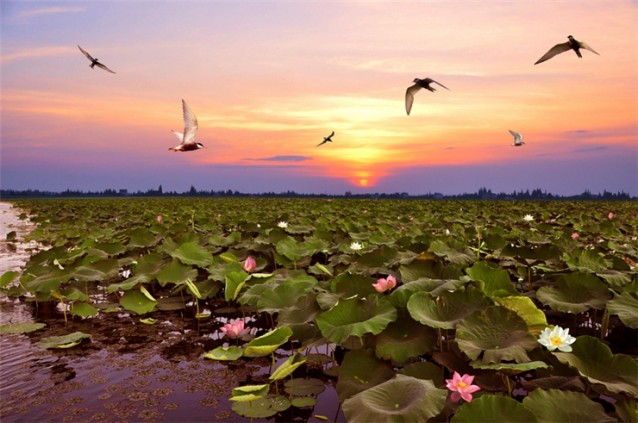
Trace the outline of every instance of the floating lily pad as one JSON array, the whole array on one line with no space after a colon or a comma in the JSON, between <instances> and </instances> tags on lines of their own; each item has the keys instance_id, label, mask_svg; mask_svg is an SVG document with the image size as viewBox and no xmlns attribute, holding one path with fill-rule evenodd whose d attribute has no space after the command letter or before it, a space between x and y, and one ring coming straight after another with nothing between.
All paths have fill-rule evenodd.
<instances>
[{"instance_id":1,"label":"floating lily pad","mask_svg":"<svg viewBox=\"0 0 638 423\"><path fill-rule=\"evenodd\" d=\"M270 384L262 384L260 385L248 385L235 388L232 391L231 401L242 402L251 402L261 398L268 394L270 388Z\"/></svg>"},{"instance_id":2,"label":"floating lily pad","mask_svg":"<svg viewBox=\"0 0 638 423\"><path fill-rule=\"evenodd\" d=\"M10 271L3 273L0 277L0 288L4 288L6 287L14 281L19 274L19 272L15 271Z\"/></svg>"},{"instance_id":3,"label":"floating lily pad","mask_svg":"<svg viewBox=\"0 0 638 423\"><path fill-rule=\"evenodd\" d=\"M49 349L58 348L63 349L70 348L79 344L80 344L83 339L91 339L91 335L78 331L67 335L59 336L55 336L47 338L41 340L38 345L42 348Z\"/></svg>"},{"instance_id":4,"label":"floating lily pad","mask_svg":"<svg viewBox=\"0 0 638 423\"><path fill-rule=\"evenodd\" d=\"M591 400L584 393L565 391L554 389L548 390L536 389L527 396L523 401L523 405L530 410L537 417L539 422L547 423L558 422L572 422L577 423L590 421L595 422L614 422L617 420L606 414L602 405Z\"/></svg>"},{"instance_id":5,"label":"floating lily pad","mask_svg":"<svg viewBox=\"0 0 638 423\"><path fill-rule=\"evenodd\" d=\"M182 244L169 255L187 265L194 265L203 268L205 268L214 262L212 254L197 243L193 241L189 242L186 242Z\"/></svg>"},{"instance_id":6,"label":"floating lily pad","mask_svg":"<svg viewBox=\"0 0 638 423\"><path fill-rule=\"evenodd\" d=\"M296 378L285 381L284 388L288 394L298 396L304 396L317 395L323 392L326 388L326 384L322 380L314 378Z\"/></svg>"},{"instance_id":7,"label":"floating lily pad","mask_svg":"<svg viewBox=\"0 0 638 423\"><path fill-rule=\"evenodd\" d=\"M317 399L312 397L300 397L296 398L291 399L291 405L295 407L300 408L314 407L317 403Z\"/></svg>"},{"instance_id":8,"label":"floating lily pad","mask_svg":"<svg viewBox=\"0 0 638 423\"><path fill-rule=\"evenodd\" d=\"M548 326L545 313L536 306L532 300L528 297L517 295L518 296L499 297L493 299L497 304L513 311L521 317L526 323L531 333L536 335L541 332L544 328Z\"/></svg>"},{"instance_id":9,"label":"floating lily pad","mask_svg":"<svg viewBox=\"0 0 638 423\"><path fill-rule=\"evenodd\" d=\"M438 389L431 381L419 379L397 373L392 379L361 392L343 402L343 410L348 422L420 422L424 422L440 413L445 405L448 391L443 389Z\"/></svg>"},{"instance_id":10,"label":"floating lily pad","mask_svg":"<svg viewBox=\"0 0 638 423\"><path fill-rule=\"evenodd\" d=\"M28 333L33 332L46 327L46 324L42 323L26 322L20 323L15 323L0 325L0 334L15 334Z\"/></svg>"},{"instance_id":11,"label":"floating lily pad","mask_svg":"<svg viewBox=\"0 0 638 423\"><path fill-rule=\"evenodd\" d=\"M252 418L265 418L270 417L282 411L284 411L291 407L290 400L282 396L266 396L268 397L259 398L250 402L235 402L232 406L233 411L242 416Z\"/></svg>"},{"instance_id":12,"label":"floating lily pad","mask_svg":"<svg viewBox=\"0 0 638 423\"><path fill-rule=\"evenodd\" d=\"M224 347L220 346L204 354L204 358L207 358L213 360L229 361L233 361L239 359L243 355L243 351L240 347L234 346Z\"/></svg>"}]
</instances>

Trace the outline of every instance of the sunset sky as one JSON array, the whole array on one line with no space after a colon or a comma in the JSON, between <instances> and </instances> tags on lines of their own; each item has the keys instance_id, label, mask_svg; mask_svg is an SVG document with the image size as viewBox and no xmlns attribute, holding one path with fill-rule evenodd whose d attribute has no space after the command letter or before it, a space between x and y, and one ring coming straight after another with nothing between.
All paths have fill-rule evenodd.
<instances>
[{"instance_id":1,"label":"sunset sky","mask_svg":"<svg viewBox=\"0 0 638 423\"><path fill-rule=\"evenodd\" d=\"M638 193L638 4L634 1L556 0L375 2L357 1L1 1L1 156L0 186L4 189L79 190L127 189L144 191L162 186L164 191L217 190L330 193L405 192L412 194L473 192L484 186L500 193L538 188L562 195L604 191ZM183 129L181 99L185 99L199 120L198 138L207 149L175 154L167 149L180 143L170 131ZM600 55L584 50L581 60L571 50L536 66L534 62L555 44L566 42L569 34L593 47ZM415 77L436 79L451 90L419 91L409 117L405 113L404 92ZM78 44L117 73L91 69ZM524 134L526 145L516 149L508 129ZM333 143L315 146L334 130Z\"/></svg>"}]
</instances>

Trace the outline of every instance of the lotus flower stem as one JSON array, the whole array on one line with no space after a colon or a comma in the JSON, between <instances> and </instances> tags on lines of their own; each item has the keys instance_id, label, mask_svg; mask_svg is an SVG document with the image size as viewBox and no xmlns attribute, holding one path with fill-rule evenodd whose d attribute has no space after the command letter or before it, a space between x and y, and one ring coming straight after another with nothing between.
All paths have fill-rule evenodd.
<instances>
[{"instance_id":1,"label":"lotus flower stem","mask_svg":"<svg viewBox=\"0 0 638 423\"><path fill-rule=\"evenodd\" d=\"M532 292L533 290L531 274L531 266L528 266L528 292Z\"/></svg>"},{"instance_id":2,"label":"lotus flower stem","mask_svg":"<svg viewBox=\"0 0 638 423\"><path fill-rule=\"evenodd\" d=\"M610 316L607 308L605 308L601 321L601 325L600 338L603 341L606 336L606 334L608 329Z\"/></svg>"},{"instance_id":3,"label":"lotus flower stem","mask_svg":"<svg viewBox=\"0 0 638 423\"><path fill-rule=\"evenodd\" d=\"M505 374L501 374L501 376L506 386L507 392L509 397L513 396L512 395L512 389L509 377Z\"/></svg>"},{"instance_id":4,"label":"lotus flower stem","mask_svg":"<svg viewBox=\"0 0 638 423\"><path fill-rule=\"evenodd\" d=\"M443 351L443 346L442 333L441 328L437 328L437 330L439 349L442 353Z\"/></svg>"}]
</instances>

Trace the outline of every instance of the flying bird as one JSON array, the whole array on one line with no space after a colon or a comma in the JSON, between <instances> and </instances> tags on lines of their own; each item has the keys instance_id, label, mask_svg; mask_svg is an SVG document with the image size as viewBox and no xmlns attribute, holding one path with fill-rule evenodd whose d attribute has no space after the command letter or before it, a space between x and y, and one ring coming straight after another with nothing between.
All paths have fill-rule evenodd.
<instances>
[{"instance_id":1,"label":"flying bird","mask_svg":"<svg viewBox=\"0 0 638 423\"><path fill-rule=\"evenodd\" d=\"M195 141L196 134L198 129L198 124L197 119L193 112L190 109L186 102L182 99L183 112L184 128L183 133L172 131L181 142L178 146L169 148L169 150L185 152L204 148L203 144Z\"/></svg>"},{"instance_id":2,"label":"flying bird","mask_svg":"<svg viewBox=\"0 0 638 423\"><path fill-rule=\"evenodd\" d=\"M570 50L574 50L578 57L583 58L580 52L580 48L588 50L598 55L600 54L584 42L576 40L572 35L568 35L568 42L558 44L553 47L546 53L540 59L533 64L535 65L541 63L548 60L557 55Z\"/></svg>"},{"instance_id":3,"label":"flying bird","mask_svg":"<svg viewBox=\"0 0 638 423\"><path fill-rule=\"evenodd\" d=\"M525 144L525 142L523 142L523 135L521 135L521 134L511 130L508 131L511 133L514 138L514 143L511 145L514 146L519 147Z\"/></svg>"},{"instance_id":4,"label":"flying bird","mask_svg":"<svg viewBox=\"0 0 638 423\"><path fill-rule=\"evenodd\" d=\"M87 57L87 59L91 61L90 67L93 68L96 66L106 71L114 74L116 73L105 65L99 62L97 58L93 58L88 52L83 49L78 45L78 47L83 54Z\"/></svg>"},{"instance_id":5,"label":"flying bird","mask_svg":"<svg viewBox=\"0 0 638 423\"><path fill-rule=\"evenodd\" d=\"M322 145L328 142L332 142L332 138L335 134L333 130L332 132L328 137L324 137L322 142L321 143L317 145L317 147Z\"/></svg>"},{"instance_id":6,"label":"flying bird","mask_svg":"<svg viewBox=\"0 0 638 423\"><path fill-rule=\"evenodd\" d=\"M442 84L430 78L420 79L415 77L414 81L414 85L410 86L406 91L405 98L405 104L407 115L409 115L414 101L414 96L422 87L432 92L436 91L431 85L431 83L435 83L446 89L450 90Z\"/></svg>"}]
</instances>

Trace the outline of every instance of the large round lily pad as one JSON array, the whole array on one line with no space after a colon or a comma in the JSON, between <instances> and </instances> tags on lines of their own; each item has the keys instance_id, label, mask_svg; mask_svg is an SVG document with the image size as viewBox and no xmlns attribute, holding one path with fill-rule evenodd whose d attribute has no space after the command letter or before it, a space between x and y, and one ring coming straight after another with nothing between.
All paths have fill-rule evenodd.
<instances>
[{"instance_id":1,"label":"large round lily pad","mask_svg":"<svg viewBox=\"0 0 638 423\"><path fill-rule=\"evenodd\" d=\"M547 423L554 422L570 422L577 423L590 421L595 422L614 422L617 420L606 414L602 405L591 400L584 394L579 392L564 391L557 389L546 390L536 389L523 400L523 405L534 413L537 417L539 422Z\"/></svg>"},{"instance_id":2,"label":"large round lily pad","mask_svg":"<svg viewBox=\"0 0 638 423\"><path fill-rule=\"evenodd\" d=\"M453 329L460 320L477 310L486 307L491 304L488 298L478 289L469 286L465 289L460 289L453 292L446 292L434 299L428 292L418 292L412 295L408 301L407 306L409 312L412 318L426 325L434 328Z\"/></svg>"},{"instance_id":3,"label":"large round lily pad","mask_svg":"<svg viewBox=\"0 0 638 423\"><path fill-rule=\"evenodd\" d=\"M398 373L394 378L364 391L344 401L343 410L349 422L424 422L440 413L444 406L447 396L447 390L436 388L432 381L420 379Z\"/></svg>"},{"instance_id":4,"label":"large round lily pad","mask_svg":"<svg viewBox=\"0 0 638 423\"><path fill-rule=\"evenodd\" d=\"M482 353L482 361L487 364L513 360L519 363L531 361L526 352L538 347L538 341L529 333L527 325L523 319L511 310L498 306L491 306L474 312L457 324L456 339L460 349L471 359L476 360Z\"/></svg>"},{"instance_id":5,"label":"large round lily pad","mask_svg":"<svg viewBox=\"0 0 638 423\"><path fill-rule=\"evenodd\" d=\"M497 422L520 423L532 423L540 421L532 412L517 401L509 397L493 395L483 395L476 398L470 403L464 403L453 417L451 423L490 423Z\"/></svg>"}]
</instances>

